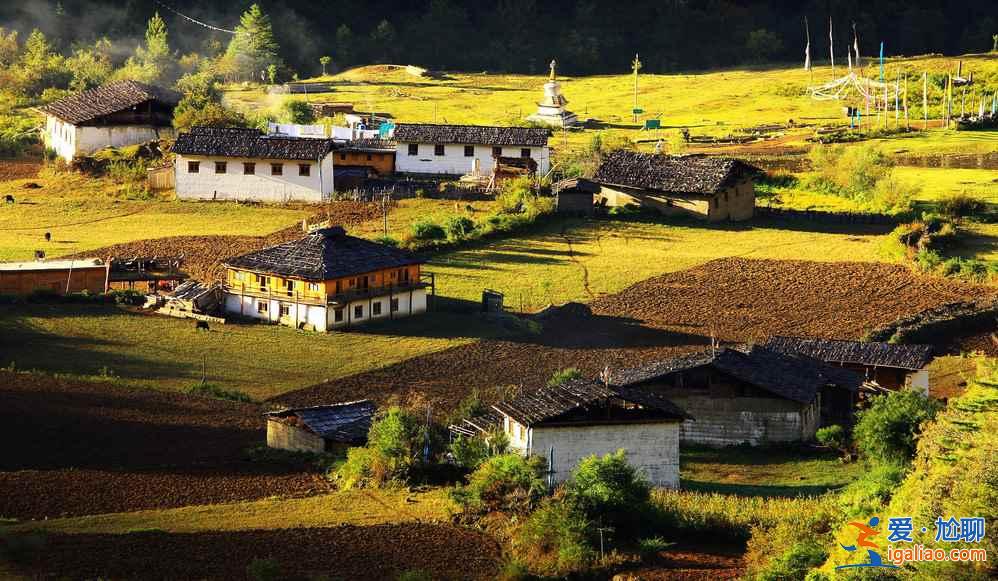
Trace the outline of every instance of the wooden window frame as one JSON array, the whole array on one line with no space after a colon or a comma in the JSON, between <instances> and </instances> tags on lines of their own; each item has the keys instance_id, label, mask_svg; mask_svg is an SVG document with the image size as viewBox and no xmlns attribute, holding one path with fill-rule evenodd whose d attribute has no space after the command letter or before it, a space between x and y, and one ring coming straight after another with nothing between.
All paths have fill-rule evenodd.
<instances>
[{"instance_id":1,"label":"wooden window frame","mask_svg":"<svg viewBox=\"0 0 998 581\"><path fill-rule=\"evenodd\" d=\"M474 149L475 149L473 145L465 145L464 148L464 157L474 157L474 153L475 155Z\"/></svg>"},{"instance_id":2,"label":"wooden window frame","mask_svg":"<svg viewBox=\"0 0 998 581\"><path fill-rule=\"evenodd\" d=\"M531 158L531 149L529 148L521 148L520 153L520 157L523 158Z\"/></svg>"},{"instance_id":3,"label":"wooden window frame","mask_svg":"<svg viewBox=\"0 0 998 581\"><path fill-rule=\"evenodd\" d=\"M374 301L372 304L372 310L371 315L372 317L376 316L380 316L382 313L382 305L381 301Z\"/></svg>"},{"instance_id":4,"label":"wooden window frame","mask_svg":"<svg viewBox=\"0 0 998 581\"><path fill-rule=\"evenodd\" d=\"M446 150L445 145L441 144L434 144L434 156L441 157L446 156Z\"/></svg>"},{"instance_id":5,"label":"wooden window frame","mask_svg":"<svg viewBox=\"0 0 998 581\"><path fill-rule=\"evenodd\" d=\"M343 322L344 318L344 309L342 308L337 308L335 309L334 310L334 322Z\"/></svg>"},{"instance_id":6,"label":"wooden window frame","mask_svg":"<svg viewBox=\"0 0 998 581\"><path fill-rule=\"evenodd\" d=\"M290 311L291 307L290 304L284 303L279 303L279 308L280 316L285 317L290 317Z\"/></svg>"},{"instance_id":7,"label":"wooden window frame","mask_svg":"<svg viewBox=\"0 0 998 581\"><path fill-rule=\"evenodd\" d=\"M301 177L311 177L311 170L312 164L308 163L298 163L298 175Z\"/></svg>"},{"instance_id":8,"label":"wooden window frame","mask_svg":"<svg viewBox=\"0 0 998 581\"><path fill-rule=\"evenodd\" d=\"M187 173L192 174L198 174L200 167L200 161L193 161L189 160L187 163Z\"/></svg>"},{"instance_id":9,"label":"wooden window frame","mask_svg":"<svg viewBox=\"0 0 998 581\"><path fill-rule=\"evenodd\" d=\"M500 146L493 146L492 149L492 156L495 157L501 157L502 155L502 147Z\"/></svg>"},{"instance_id":10,"label":"wooden window frame","mask_svg":"<svg viewBox=\"0 0 998 581\"><path fill-rule=\"evenodd\" d=\"M363 305L354 305L353 310L353 319L360 319L364 318L363 311Z\"/></svg>"},{"instance_id":11,"label":"wooden window frame","mask_svg":"<svg viewBox=\"0 0 998 581\"><path fill-rule=\"evenodd\" d=\"M395 312L399 312L400 309L399 300L398 298L391 298L390 301L390 312L395 313Z\"/></svg>"},{"instance_id":12,"label":"wooden window frame","mask_svg":"<svg viewBox=\"0 0 998 581\"><path fill-rule=\"evenodd\" d=\"M269 303L264 301L257 301L257 314L265 314L265 313L269 315Z\"/></svg>"},{"instance_id":13,"label":"wooden window frame","mask_svg":"<svg viewBox=\"0 0 998 581\"><path fill-rule=\"evenodd\" d=\"M283 171L284 163L270 163L271 171L271 176L283 176Z\"/></svg>"},{"instance_id":14,"label":"wooden window frame","mask_svg":"<svg viewBox=\"0 0 998 581\"><path fill-rule=\"evenodd\" d=\"M215 174L227 174L227 161L215 161Z\"/></svg>"},{"instance_id":15,"label":"wooden window frame","mask_svg":"<svg viewBox=\"0 0 998 581\"><path fill-rule=\"evenodd\" d=\"M256 162L243 162L243 175L255 175Z\"/></svg>"},{"instance_id":16,"label":"wooden window frame","mask_svg":"<svg viewBox=\"0 0 998 581\"><path fill-rule=\"evenodd\" d=\"M419 148L418 144L411 143L407 145L407 155L412 156L419 156Z\"/></svg>"}]
</instances>

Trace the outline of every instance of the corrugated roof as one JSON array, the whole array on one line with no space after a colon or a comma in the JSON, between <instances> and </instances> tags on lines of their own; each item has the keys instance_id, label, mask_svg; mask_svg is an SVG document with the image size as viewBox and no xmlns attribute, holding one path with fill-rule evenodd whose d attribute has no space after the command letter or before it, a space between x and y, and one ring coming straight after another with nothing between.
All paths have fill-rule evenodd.
<instances>
[{"instance_id":1,"label":"corrugated roof","mask_svg":"<svg viewBox=\"0 0 998 581\"><path fill-rule=\"evenodd\" d=\"M921 369L930 363L932 359L933 349L932 345L916 345L894 344L879 342L869 342L776 336L771 338L765 345L769 349L786 353L799 353L823 361L833 363L852 364L915 370Z\"/></svg>"},{"instance_id":2,"label":"corrugated roof","mask_svg":"<svg viewBox=\"0 0 998 581\"><path fill-rule=\"evenodd\" d=\"M351 402L309 407L288 409L275 412L270 412L264 415L271 418L285 418L295 415L310 430L324 439L345 443L360 443L366 440L376 409L375 403L369 400L360 400Z\"/></svg>"},{"instance_id":3,"label":"corrugated roof","mask_svg":"<svg viewBox=\"0 0 998 581\"><path fill-rule=\"evenodd\" d=\"M288 242L226 260L222 265L264 274L272 274L316 281L320 281L370 272L377 270L401 267L425 262L409 252L348 235L341 226L317 230L298 240Z\"/></svg>"},{"instance_id":4,"label":"corrugated roof","mask_svg":"<svg viewBox=\"0 0 998 581\"><path fill-rule=\"evenodd\" d=\"M465 125L420 124L399 123L394 130L393 139L399 143L468 144L475 144L497 146L546 146L551 133L550 129L523 127L512 127Z\"/></svg>"},{"instance_id":5,"label":"corrugated roof","mask_svg":"<svg viewBox=\"0 0 998 581\"><path fill-rule=\"evenodd\" d=\"M277 136L267 136L255 129L237 128L193 127L190 132L179 134L171 151L183 155L193 155L240 158L291 160L320 160L330 152L338 147L334 140L317 138Z\"/></svg>"},{"instance_id":6,"label":"corrugated roof","mask_svg":"<svg viewBox=\"0 0 998 581\"><path fill-rule=\"evenodd\" d=\"M593 178L597 183L647 189L669 193L688 193L704 195L713 195L743 176L759 170L738 160L697 155L685 156L676 156L642 153L620 150L611 153L598 168Z\"/></svg>"},{"instance_id":7,"label":"corrugated roof","mask_svg":"<svg viewBox=\"0 0 998 581\"><path fill-rule=\"evenodd\" d=\"M676 373L704 366L708 366L775 395L801 403L810 403L822 387L831 386L856 392L862 384L864 379L853 371L828 365L816 359L796 353L783 353L757 346L738 348L722 347L713 352L697 353L611 373L610 382L612 386L635 386L652 381L657 381Z\"/></svg>"},{"instance_id":8,"label":"corrugated roof","mask_svg":"<svg viewBox=\"0 0 998 581\"><path fill-rule=\"evenodd\" d=\"M74 94L41 107L41 111L73 124L79 124L121 111L129 109L137 105L153 100L169 105L176 105L182 96L177 92L160 87L131 80L123 80L105 84L98 87Z\"/></svg>"},{"instance_id":9,"label":"corrugated roof","mask_svg":"<svg viewBox=\"0 0 998 581\"><path fill-rule=\"evenodd\" d=\"M494 405L494 409L524 425L530 426L553 419L580 408L585 408L602 401L615 398L640 405L661 412L666 416L678 419L690 418L685 412L669 400L657 395L624 387L609 387L598 381L583 379L574 379L555 386L547 386L536 391L518 396L512 400Z\"/></svg>"}]
</instances>

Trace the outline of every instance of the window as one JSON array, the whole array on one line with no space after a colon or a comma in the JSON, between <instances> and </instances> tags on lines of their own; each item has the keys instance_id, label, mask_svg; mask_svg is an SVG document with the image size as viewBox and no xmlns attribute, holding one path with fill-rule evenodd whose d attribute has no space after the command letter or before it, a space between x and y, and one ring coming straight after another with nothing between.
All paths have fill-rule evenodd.
<instances>
[{"instance_id":1,"label":"window","mask_svg":"<svg viewBox=\"0 0 998 581\"><path fill-rule=\"evenodd\" d=\"M409 156L414 156L418 155L418 144L408 144L407 151Z\"/></svg>"},{"instance_id":2,"label":"window","mask_svg":"<svg viewBox=\"0 0 998 581\"><path fill-rule=\"evenodd\" d=\"M434 155L437 156L444 156L445 154L445 146L442 144L436 144L438 145L434 145Z\"/></svg>"},{"instance_id":3,"label":"window","mask_svg":"<svg viewBox=\"0 0 998 581\"><path fill-rule=\"evenodd\" d=\"M255 175L255 162L243 162L243 175Z\"/></svg>"},{"instance_id":4,"label":"window","mask_svg":"<svg viewBox=\"0 0 998 581\"><path fill-rule=\"evenodd\" d=\"M256 275L255 279L257 285L261 291L266 292L268 285L268 277L261 275Z\"/></svg>"},{"instance_id":5,"label":"window","mask_svg":"<svg viewBox=\"0 0 998 581\"><path fill-rule=\"evenodd\" d=\"M227 163L223 161L224 162L215 162L215 174L225 174L227 171Z\"/></svg>"},{"instance_id":6,"label":"window","mask_svg":"<svg viewBox=\"0 0 998 581\"><path fill-rule=\"evenodd\" d=\"M308 291L313 292L319 292L320 288L318 283L308 283L307 286Z\"/></svg>"},{"instance_id":7,"label":"window","mask_svg":"<svg viewBox=\"0 0 998 581\"><path fill-rule=\"evenodd\" d=\"M465 146L464 147L464 156L467 157L473 157L474 155L474 146L467 145Z\"/></svg>"},{"instance_id":8,"label":"window","mask_svg":"<svg viewBox=\"0 0 998 581\"><path fill-rule=\"evenodd\" d=\"M275 176L279 176L283 175L283 164L279 163L271 163L271 175Z\"/></svg>"},{"instance_id":9,"label":"window","mask_svg":"<svg viewBox=\"0 0 998 581\"><path fill-rule=\"evenodd\" d=\"M372 303L372 316L378 316L382 314L382 303L379 301Z\"/></svg>"},{"instance_id":10,"label":"window","mask_svg":"<svg viewBox=\"0 0 998 581\"><path fill-rule=\"evenodd\" d=\"M335 280L335 293L337 294L341 293L341 281L337 280L336 282Z\"/></svg>"},{"instance_id":11,"label":"window","mask_svg":"<svg viewBox=\"0 0 998 581\"><path fill-rule=\"evenodd\" d=\"M334 310L334 322L342 322L344 313L342 308L338 308Z\"/></svg>"},{"instance_id":12,"label":"window","mask_svg":"<svg viewBox=\"0 0 998 581\"><path fill-rule=\"evenodd\" d=\"M522 148L520 154L521 158L529 158L531 157L531 153L530 148Z\"/></svg>"},{"instance_id":13,"label":"window","mask_svg":"<svg viewBox=\"0 0 998 581\"><path fill-rule=\"evenodd\" d=\"M372 161L373 157L372 158L372 154L367 154L366 157L367 161Z\"/></svg>"},{"instance_id":14,"label":"window","mask_svg":"<svg viewBox=\"0 0 998 581\"><path fill-rule=\"evenodd\" d=\"M356 320L357 319L363 318L363 306L361 305L356 305L354 308L353 316Z\"/></svg>"},{"instance_id":15,"label":"window","mask_svg":"<svg viewBox=\"0 0 998 581\"><path fill-rule=\"evenodd\" d=\"M311 164L299 164L299 176L310 176Z\"/></svg>"},{"instance_id":16,"label":"window","mask_svg":"<svg viewBox=\"0 0 998 581\"><path fill-rule=\"evenodd\" d=\"M399 310L399 299L397 298L392 298L391 301L390 308L391 312L398 312Z\"/></svg>"},{"instance_id":17,"label":"window","mask_svg":"<svg viewBox=\"0 0 998 581\"><path fill-rule=\"evenodd\" d=\"M264 314L268 313L269 309L268 303L262 301L257 303L257 310L258 314Z\"/></svg>"},{"instance_id":18,"label":"window","mask_svg":"<svg viewBox=\"0 0 998 581\"><path fill-rule=\"evenodd\" d=\"M295 288L295 284L293 280L285 280L285 290L288 297L294 296Z\"/></svg>"},{"instance_id":19,"label":"window","mask_svg":"<svg viewBox=\"0 0 998 581\"><path fill-rule=\"evenodd\" d=\"M280 306L280 314L282 317L286 317L290 316L290 306L289 304L281 303Z\"/></svg>"},{"instance_id":20,"label":"window","mask_svg":"<svg viewBox=\"0 0 998 581\"><path fill-rule=\"evenodd\" d=\"M187 168L188 173L199 173L199 165L200 165L198 161L188 161Z\"/></svg>"},{"instance_id":21,"label":"window","mask_svg":"<svg viewBox=\"0 0 998 581\"><path fill-rule=\"evenodd\" d=\"M347 158L347 157L346 153L342 153L339 156L341 161L342 160L346 160Z\"/></svg>"},{"instance_id":22,"label":"window","mask_svg":"<svg viewBox=\"0 0 998 581\"><path fill-rule=\"evenodd\" d=\"M493 147L492 149L492 153L493 157L498 157L502 156L502 147Z\"/></svg>"}]
</instances>

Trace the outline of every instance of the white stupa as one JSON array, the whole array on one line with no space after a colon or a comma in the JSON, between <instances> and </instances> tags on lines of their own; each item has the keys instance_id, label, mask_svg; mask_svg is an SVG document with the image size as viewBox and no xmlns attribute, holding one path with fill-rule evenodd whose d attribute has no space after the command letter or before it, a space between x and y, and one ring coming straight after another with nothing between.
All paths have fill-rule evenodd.
<instances>
[{"instance_id":1,"label":"white stupa","mask_svg":"<svg viewBox=\"0 0 998 581\"><path fill-rule=\"evenodd\" d=\"M538 112L526 118L530 121L542 123L554 127L566 127L574 125L578 122L576 115L565 108L568 102L566 98L560 93L560 85L556 80L555 68L557 62L552 60L550 64L550 75L549 80L544 86L544 99L538 103Z\"/></svg>"}]
</instances>

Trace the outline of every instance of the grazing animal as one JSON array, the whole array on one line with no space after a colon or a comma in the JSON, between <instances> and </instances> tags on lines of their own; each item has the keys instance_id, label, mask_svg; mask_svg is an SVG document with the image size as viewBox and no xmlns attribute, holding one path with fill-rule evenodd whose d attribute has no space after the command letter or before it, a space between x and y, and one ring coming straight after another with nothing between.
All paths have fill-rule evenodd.
<instances>
[{"instance_id":1,"label":"grazing animal","mask_svg":"<svg viewBox=\"0 0 998 581\"><path fill-rule=\"evenodd\" d=\"M5 195L5 203L10 204L11 204L15 203L15 199L13 195Z\"/></svg>"},{"instance_id":2,"label":"grazing animal","mask_svg":"<svg viewBox=\"0 0 998 581\"><path fill-rule=\"evenodd\" d=\"M209 325L207 321L203 321L199 320L197 321L196 322L196 330L199 330L210 331L210 329Z\"/></svg>"},{"instance_id":3,"label":"grazing animal","mask_svg":"<svg viewBox=\"0 0 998 581\"><path fill-rule=\"evenodd\" d=\"M45 232L44 237L47 242L50 241L51 241L52 236L51 232Z\"/></svg>"}]
</instances>

